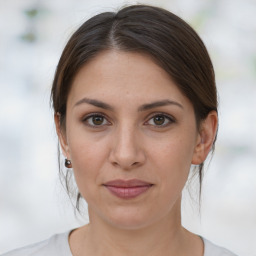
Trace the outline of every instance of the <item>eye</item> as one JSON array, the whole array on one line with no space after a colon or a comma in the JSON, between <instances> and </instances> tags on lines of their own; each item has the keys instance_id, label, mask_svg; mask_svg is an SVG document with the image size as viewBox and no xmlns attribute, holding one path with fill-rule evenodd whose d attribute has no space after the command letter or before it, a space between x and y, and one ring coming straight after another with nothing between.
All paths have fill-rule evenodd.
<instances>
[{"instance_id":1,"label":"eye","mask_svg":"<svg viewBox=\"0 0 256 256\"><path fill-rule=\"evenodd\" d=\"M105 117L106 116L104 116L100 114L92 114L88 116L86 116L83 120L83 122L87 124L86 125L94 127L108 125L110 124Z\"/></svg>"},{"instance_id":2,"label":"eye","mask_svg":"<svg viewBox=\"0 0 256 256\"><path fill-rule=\"evenodd\" d=\"M157 114L152 117L151 117L147 123L147 124L160 127L164 127L170 125L170 124L175 122L174 118L166 114Z\"/></svg>"}]
</instances>

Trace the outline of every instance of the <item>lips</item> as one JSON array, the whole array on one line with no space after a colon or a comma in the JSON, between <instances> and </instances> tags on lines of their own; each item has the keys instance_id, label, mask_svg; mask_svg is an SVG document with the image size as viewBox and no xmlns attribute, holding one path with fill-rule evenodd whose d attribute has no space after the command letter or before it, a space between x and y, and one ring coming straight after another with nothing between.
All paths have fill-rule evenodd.
<instances>
[{"instance_id":1,"label":"lips","mask_svg":"<svg viewBox=\"0 0 256 256\"><path fill-rule=\"evenodd\" d=\"M119 180L121 179L117 180L110 181L104 184L105 187L114 195L120 198L125 199L129 199L137 197L142 194L146 192L154 185L147 182L135 179L129 180Z\"/></svg>"}]
</instances>

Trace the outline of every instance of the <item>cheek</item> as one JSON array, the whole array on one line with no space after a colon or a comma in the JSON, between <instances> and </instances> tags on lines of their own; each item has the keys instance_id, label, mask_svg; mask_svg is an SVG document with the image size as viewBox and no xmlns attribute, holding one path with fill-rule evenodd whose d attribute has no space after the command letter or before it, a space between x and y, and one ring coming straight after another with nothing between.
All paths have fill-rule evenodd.
<instances>
[{"instance_id":1,"label":"cheek","mask_svg":"<svg viewBox=\"0 0 256 256\"><path fill-rule=\"evenodd\" d=\"M92 189L94 184L99 185L103 181L100 179L101 175L102 167L107 156L107 143L103 141L100 142L96 139L91 136L82 135L82 133L72 133L72 136L69 136L69 144L70 154L72 162L75 178L80 192L84 195L88 192L83 191L88 191ZM77 137L76 134L80 134Z\"/></svg>"},{"instance_id":2,"label":"cheek","mask_svg":"<svg viewBox=\"0 0 256 256\"><path fill-rule=\"evenodd\" d=\"M193 155L194 147L193 139L185 138L182 136L177 135L166 139L153 148L151 154L153 156L153 160L158 171L159 182L162 183L165 190L171 190L182 189L187 179L189 172Z\"/></svg>"}]
</instances>

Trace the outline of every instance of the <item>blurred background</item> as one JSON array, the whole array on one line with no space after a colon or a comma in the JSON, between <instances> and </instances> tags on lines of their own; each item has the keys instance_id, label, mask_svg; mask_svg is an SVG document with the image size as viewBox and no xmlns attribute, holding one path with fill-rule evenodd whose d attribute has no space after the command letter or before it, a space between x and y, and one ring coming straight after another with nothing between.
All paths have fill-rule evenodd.
<instances>
[{"instance_id":1,"label":"blurred background","mask_svg":"<svg viewBox=\"0 0 256 256\"><path fill-rule=\"evenodd\" d=\"M48 238L53 234L63 232L87 222L87 216L75 218L72 206L58 179L57 142L53 122L53 115L49 101L50 88L56 66L62 50L69 37L83 21L100 12L113 11L126 4L138 3L135 1L109 0L41 0L0 0L0 253ZM220 125L215 154L211 163L205 173L200 214L198 205L193 198L197 198L196 182L191 184L192 198L184 191L185 199L183 206L183 223L186 228L205 237L210 240L229 249L242 256L256 255L256 82L256 0L159 0L157 1L140 1L139 3L153 4L170 10L192 25L206 44L215 67L220 106Z\"/></svg>"}]
</instances>

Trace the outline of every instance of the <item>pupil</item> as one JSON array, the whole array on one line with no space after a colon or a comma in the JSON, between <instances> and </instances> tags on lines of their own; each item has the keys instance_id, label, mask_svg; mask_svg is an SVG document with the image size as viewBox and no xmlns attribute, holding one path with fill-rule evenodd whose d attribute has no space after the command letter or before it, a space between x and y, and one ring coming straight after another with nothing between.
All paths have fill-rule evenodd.
<instances>
[{"instance_id":1,"label":"pupil","mask_svg":"<svg viewBox=\"0 0 256 256\"><path fill-rule=\"evenodd\" d=\"M99 116L94 116L93 118L93 122L95 125L99 125L102 124L103 120L103 118Z\"/></svg>"},{"instance_id":2,"label":"pupil","mask_svg":"<svg viewBox=\"0 0 256 256\"><path fill-rule=\"evenodd\" d=\"M165 119L163 116L158 116L154 118L154 120L155 124L160 125L162 125L164 123Z\"/></svg>"}]
</instances>

